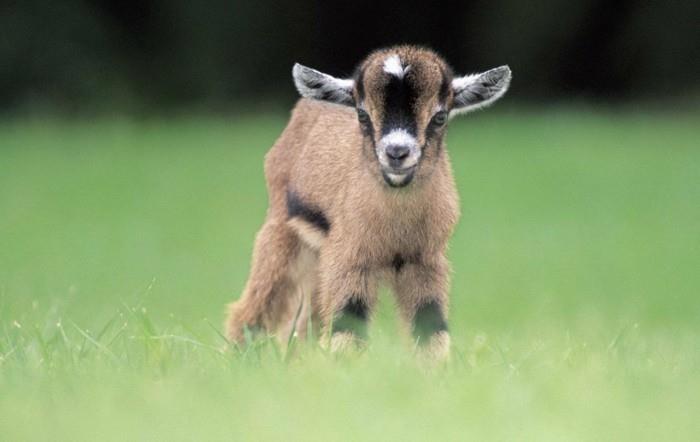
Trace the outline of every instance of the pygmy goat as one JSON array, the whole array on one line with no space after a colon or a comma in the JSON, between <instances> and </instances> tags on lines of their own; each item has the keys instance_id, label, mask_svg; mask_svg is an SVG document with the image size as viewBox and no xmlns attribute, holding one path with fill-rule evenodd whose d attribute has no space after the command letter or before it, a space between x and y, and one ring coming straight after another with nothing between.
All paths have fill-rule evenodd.
<instances>
[{"instance_id":1,"label":"pygmy goat","mask_svg":"<svg viewBox=\"0 0 700 442\"><path fill-rule=\"evenodd\" d=\"M240 299L230 305L226 325L227 337L240 344L244 337L244 329L265 331L285 341L293 332L302 338L308 329L319 328L325 344L335 351L365 342L368 322L377 300L377 285L384 281L393 289L402 319L417 342L417 346L428 358L443 359L450 353L447 322L449 266L445 256L446 245L459 216L458 198L444 141L448 121L452 116L487 106L505 94L512 74L506 65L475 75L455 76L449 66L431 50L412 46L398 46L372 52L357 68L352 78L342 80L296 63L293 68L293 79L302 98L297 102L287 126L265 158L265 172L269 197L269 211L256 239L250 276Z\"/></svg>"}]
</instances>

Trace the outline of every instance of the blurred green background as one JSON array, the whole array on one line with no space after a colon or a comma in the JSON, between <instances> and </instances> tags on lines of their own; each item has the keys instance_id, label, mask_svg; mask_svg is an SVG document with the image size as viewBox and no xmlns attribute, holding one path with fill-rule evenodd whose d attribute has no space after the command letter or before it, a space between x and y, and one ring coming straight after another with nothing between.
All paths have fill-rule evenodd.
<instances>
[{"instance_id":1,"label":"blurred green background","mask_svg":"<svg viewBox=\"0 0 700 442\"><path fill-rule=\"evenodd\" d=\"M0 327L0 439L7 440L547 440L697 440L700 382L700 151L697 2L473 2L421 4L302 2L45 2L32 0L0 6ZM366 354L337 358L311 344L292 341L287 349L263 338L244 351L228 351L220 334L224 305L237 297L246 281L254 236L265 215L267 200L262 169L263 157L283 128L295 96L289 70L295 60L342 76L370 49L397 42L425 43L439 50L462 73L509 63L515 72L511 92L493 108L452 121L447 141L462 202L462 219L449 246L453 269L450 322L454 347L451 362L434 372L416 365L410 346L398 331L390 296L383 296Z\"/></svg>"},{"instance_id":2,"label":"blurred green background","mask_svg":"<svg viewBox=\"0 0 700 442\"><path fill-rule=\"evenodd\" d=\"M291 67L297 61L337 76L350 75L356 64L374 48L400 43L426 44L441 53L458 72L471 73L508 63L514 71L514 82L508 100L542 101L580 99L614 101L644 98L663 101L697 98L700 91L700 29L697 25L700 7L697 1L585 0L550 0L446 1L435 4L418 1L391 2L370 0L339 1L213 0L198 2L175 0L66 0L59 2L44 0L11 0L0 5L0 109L81 113L100 111L152 112L205 110L268 109L274 103L288 106L296 95L289 82Z\"/></svg>"}]
</instances>

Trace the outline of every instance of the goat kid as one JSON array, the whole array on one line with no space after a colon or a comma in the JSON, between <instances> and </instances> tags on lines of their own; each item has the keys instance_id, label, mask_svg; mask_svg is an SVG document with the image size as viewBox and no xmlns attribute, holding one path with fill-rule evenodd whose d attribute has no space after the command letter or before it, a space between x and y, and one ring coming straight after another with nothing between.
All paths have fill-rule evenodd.
<instances>
[{"instance_id":1,"label":"goat kid","mask_svg":"<svg viewBox=\"0 0 700 442\"><path fill-rule=\"evenodd\" d=\"M449 118L487 106L502 96L508 88L512 72L506 65L478 74L455 77L450 67L431 50L412 46L399 46L375 51L359 65L352 79L339 79L296 63L292 74L301 98L293 110L290 122L265 158L265 172L269 197L268 215L256 238L250 276L240 300L230 305L226 325L227 335L233 342L242 343L244 327L277 335L285 343L292 332L303 338L309 323L320 329L325 342L335 351L363 342L367 335L367 323L377 302L377 286L384 281L392 287L402 318L421 350L428 358L443 359L449 355L448 308L449 267L445 254L447 242L459 217L458 199L444 139Z\"/></svg>"}]
</instances>

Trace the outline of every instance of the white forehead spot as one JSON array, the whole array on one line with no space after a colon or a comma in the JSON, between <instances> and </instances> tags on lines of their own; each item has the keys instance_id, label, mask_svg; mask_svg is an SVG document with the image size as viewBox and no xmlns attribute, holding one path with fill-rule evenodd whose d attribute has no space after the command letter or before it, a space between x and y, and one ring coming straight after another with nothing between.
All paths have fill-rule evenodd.
<instances>
[{"instance_id":1,"label":"white forehead spot","mask_svg":"<svg viewBox=\"0 0 700 442\"><path fill-rule=\"evenodd\" d=\"M399 56L394 54L385 59L383 66L384 71L389 74L393 75L399 78L403 78L407 71L409 70L410 66L403 67L402 63Z\"/></svg>"},{"instance_id":2,"label":"white forehead spot","mask_svg":"<svg viewBox=\"0 0 700 442\"><path fill-rule=\"evenodd\" d=\"M382 146L399 145L414 146L417 142L414 136L413 136L404 129L395 129L390 132L386 135L381 138L380 143Z\"/></svg>"}]
</instances>

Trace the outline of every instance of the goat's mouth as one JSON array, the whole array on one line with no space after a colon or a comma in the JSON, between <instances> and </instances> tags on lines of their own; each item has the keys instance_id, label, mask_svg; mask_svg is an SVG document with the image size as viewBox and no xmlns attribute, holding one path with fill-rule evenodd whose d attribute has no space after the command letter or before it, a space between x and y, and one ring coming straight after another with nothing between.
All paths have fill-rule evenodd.
<instances>
[{"instance_id":1,"label":"goat's mouth","mask_svg":"<svg viewBox=\"0 0 700 442\"><path fill-rule=\"evenodd\" d=\"M416 169L416 165L410 167L401 169L390 168L386 168L382 167L382 175L385 181L390 187L399 188L407 186L413 179Z\"/></svg>"}]
</instances>

